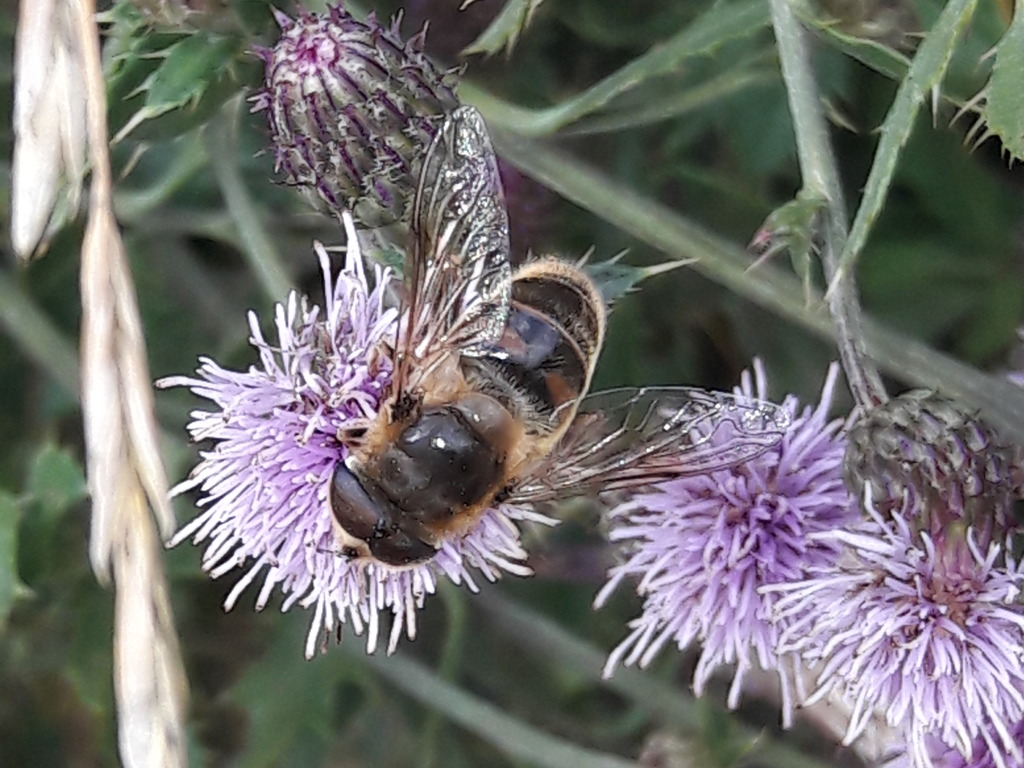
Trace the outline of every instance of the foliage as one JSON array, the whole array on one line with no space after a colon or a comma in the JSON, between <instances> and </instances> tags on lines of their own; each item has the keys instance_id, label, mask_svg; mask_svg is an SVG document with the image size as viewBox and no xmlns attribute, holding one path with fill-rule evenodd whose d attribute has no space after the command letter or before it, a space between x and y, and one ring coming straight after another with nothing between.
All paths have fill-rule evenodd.
<instances>
[{"instance_id":1,"label":"foliage","mask_svg":"<svg viewBox=\"0 0 1024 768\"><path fill-rule=\"evenodd\" d=\"M835 353L824 314L813 307L824 287L814 260L818 199L806 194L768 12L762 0L674 3L657 0L484 0L457 14L452 0L382 0L371 5L383 19L405 4L404 35L431 19L426 51L445 58L462 49L501 55L470 55L461 97L485 113L505 158L569 200L539 193L528 245L536 252L584 255L616 304L596 386L682 383L729 390L755 354L766 361L776 397L793 391L811 402ZM418 638L392 659L362 657L358 638L303 660L304 611L252 613L246 599L228 616L219 607L233 584L207 580L194 549L182 545L165 556L193 698L189 736L193 765L290 766L623 766L666 735L690 746L670 753L687 766L859 765L857 753L822 744L814 723L801 720L791 736L777 732L772 688L724 714L725 685L713 685L698 706L688 692L695 656L663 656L651 671L621 670L609 681L599 678L605 653L623 638L638 602L620 593L598 614L589 607L611 561L598 510L581 504L565 511L559 529L528 532L536 577L485 585L480 595L448 589L422 613ZM842 122L831 132L854 225L843 263L859 276L865 311L884 326L870 341L896 385L942 383L942 353L968 366L963 391L983 391L975 370L1000 373L1011 364L1024 314L1024 193L1021 71L1024 13L1009 22L989 3L902 0L903 24L928 31L913 57L917 35L867 39L863 21L843 23L843 3L795 5L813 38L815 72L822 99ZM292 283L319 300L322 290L311 242L343 243L338 223L312 213L292 190L276 185L264 118L246 106L261 77L251 46L272 44L276 33L269 0L211 1L174 28L120 0L102 15L118 215L138 287L153 377L192 372L202 354L243 370L251 364L245 313L271 318L282 287ZM4 306L36 311L30 328L18 327L25 314L0 310L7 345L0 347L0 423L6 446L0 461L0 737L6 763L28 766L113 764L116 752L111 689L110 594L96 585L88 568L82 434L67 372L78 331L77 261L82 226L74 222L55 237L45 258L19 269L9 257L0 274ZM183 427L196 400L177 390L156 397L169 472L180 480L195 461ZM744 246L780 210L790 257L758 261ZM13 58L14 14L0 16L2 61ZM909 349L910 339L928 354L908 360L884 351ZM193 499L176 499L179 521L195 516ZM978 126L955 116L964 105L979 109ZM0 142L8 159L13 136L5 127ZM995 389L1009 411L1023 411ZM12 107L4 88L4 126Z\"/></svg>"}]
</instances>

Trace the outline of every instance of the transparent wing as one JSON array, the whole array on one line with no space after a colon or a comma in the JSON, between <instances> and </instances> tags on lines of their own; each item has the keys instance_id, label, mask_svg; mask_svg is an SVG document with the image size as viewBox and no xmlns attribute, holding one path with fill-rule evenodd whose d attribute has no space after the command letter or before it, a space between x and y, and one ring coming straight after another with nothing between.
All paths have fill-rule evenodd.
<instances>
[{"instance_id":1,"label":"transparent wing","mask_svg":"<svg viewBox=\"0 0 1024 768\"><path fill-rule=\"evenodd\" d=\"M407 289L403 304L396 356L395 386L400 393L410 384L413 371L428 369L437 356L455 350L468 355L478 354L500 337L508 317L511 285L508 222L496 160L482 117L472 107L461 107L446 117L424 157L413 204L411 223L411 240L406 259Z\"/></svg>"},{"instance_id":2,"label":"transparent wing","mask_svg":"<svg viewBox=\"0 0 1024 768\"><path fill-rule=\"evenodd\" d=\"M737 395L690 388L651 388L610 390L585 397L573 423L547 459L515 484L507 496L511 502L537 502L639 486L723 469L756 457L779 441L789 424L789 413L777 405Z\"/></svg>"}]
</instances>

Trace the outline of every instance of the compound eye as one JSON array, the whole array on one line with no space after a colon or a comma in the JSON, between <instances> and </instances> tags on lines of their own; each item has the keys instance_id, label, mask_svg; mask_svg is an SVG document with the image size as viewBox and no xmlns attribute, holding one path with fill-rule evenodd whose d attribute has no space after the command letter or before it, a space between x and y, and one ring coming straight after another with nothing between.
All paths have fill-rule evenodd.
<instances>
[{"instance_id":1,"label":"compound eye","mask_svg":"<svg viewBox=\"0 0 1024 768\"><path fill-rule=\"evenodd\" d=\"M329 495L329 502L333 515L342 529L352 537L366 541L372 539L386 523L384 515L378 504L369 496L357 477L339 460L334 469Z\"/></svg>"},{"instance_id":2,"label":"compound eye","mask_svg":"<svg viewBox=\"0 0 1024 768\"><path fill-rule=\"evenodd\" d=\"M390 565L408 565L428 560L436 554L437 550L434 546L400 529L393 529L383 536L372 540L368 542L371 554L377 559Z\"/></svg>"}]
</instances>

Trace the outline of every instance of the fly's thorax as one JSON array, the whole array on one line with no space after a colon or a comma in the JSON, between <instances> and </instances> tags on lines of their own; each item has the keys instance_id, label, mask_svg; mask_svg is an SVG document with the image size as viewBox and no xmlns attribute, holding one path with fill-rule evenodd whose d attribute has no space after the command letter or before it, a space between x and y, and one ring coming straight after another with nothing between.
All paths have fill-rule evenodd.
<instances>
[{"instance_id":1,"label":"fly's thorax","mask_svg":"<svg viewBox=\"0 0 1024 768\"><path fill-rule=\"evenodd\" d=\"M521 430L508 411L496 400L484 394L469 391L453 402L424 406L404 424L394 425L390 440L364 446L352 462L356 473L374 487L394 511L390 516L398 527L415 527L418 535L425 535L435 543L453 530L462 530L488 507L506 479L508 457L516 455Z\"/></svg>"}]
</instances>

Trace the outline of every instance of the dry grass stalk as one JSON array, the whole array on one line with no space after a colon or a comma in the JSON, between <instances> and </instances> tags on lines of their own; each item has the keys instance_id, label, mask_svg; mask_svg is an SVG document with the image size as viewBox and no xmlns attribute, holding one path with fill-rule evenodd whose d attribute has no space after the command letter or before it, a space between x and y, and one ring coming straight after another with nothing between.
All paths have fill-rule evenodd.
<instances>
[{"instance_id":1,"label":"dry grass stalk","mask_svg":"<svg viewBox=\"0 0 1024 768\"><path fill-rule=\"evenodd\" d=\"M15 252L25 260L45 248L48 229L59 205L63 203L73 212L78 209L86 154L86 116L85 91L81 66L83 41L75 21L75 3L64 0L23 0L20 6L15 59L15 91L13 123L15 136L13 159L11 199L11 239Z\"/></svg>"},{"instance_id":2,"label":"dry grass stalk","mask_svg":"<svg viewBox=\"0 0 1024 768\"><path fill-rule=\"evenodd\" d=\"M170 768L187 765L184 725L187 695L186 684L171 612L156 523L166 538L174 527L166 479L159 453L148 364L133 283L112 207L112 187L107 140L105 96L93 0L72 0L83 45L82 68L86 85L90 165L92 169L89 212L81 263L82 321L82 395L89 485L93 504L90 556L98 580L108 582L112 568L115 586L114 673L121 759L128 768Z\"/></svg>"}]
</instances>

